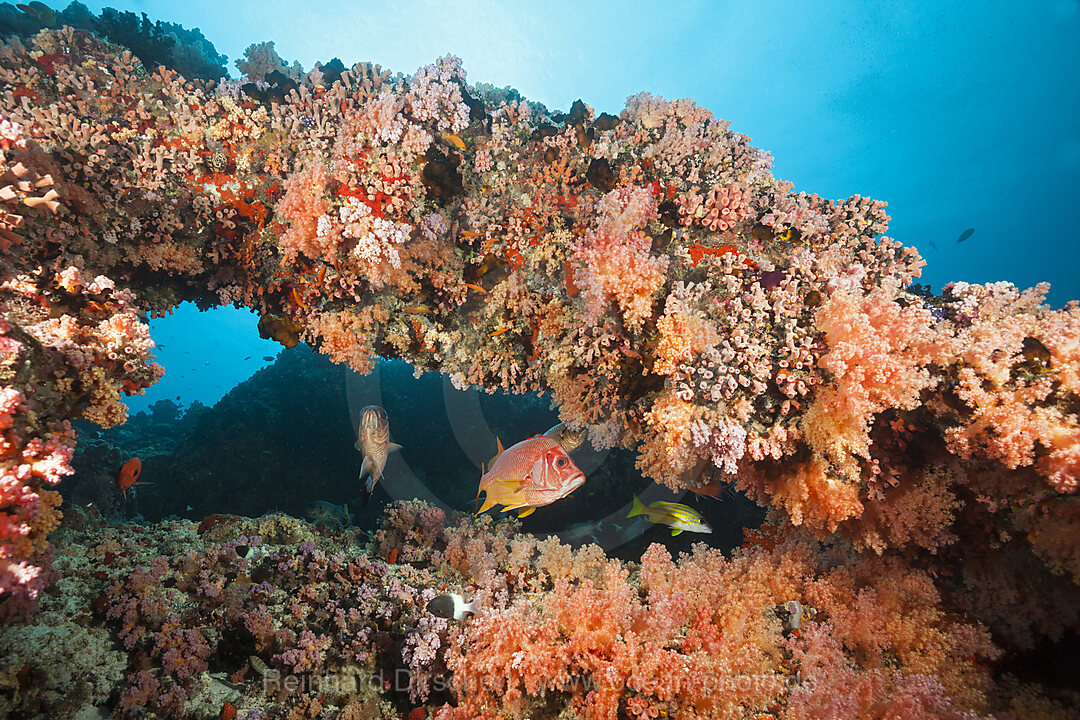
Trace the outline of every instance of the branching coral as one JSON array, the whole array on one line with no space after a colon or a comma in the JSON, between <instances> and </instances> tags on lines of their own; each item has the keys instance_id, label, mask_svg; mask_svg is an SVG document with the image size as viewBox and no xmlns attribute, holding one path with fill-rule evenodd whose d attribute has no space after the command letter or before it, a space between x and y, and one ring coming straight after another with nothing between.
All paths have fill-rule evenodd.
<instances>
[{"instance_id":1,"label":"branching coral","mask_svg":"<svg viewBox=\"0 0 1080 720\"><path fill-rule=\"evenodd\" d=\"M4 594L31 585L56 502L45 489L74 441L63 421L81 415L105 424L123 421L120 393L138 392L157 377L141 316L184 300L245 305L262 313L265 332L293 344L301 336L330 356L365 371L376 355L407 358L418 370L442 370L457 384L551 393L567 426L586 430L594 446L638 448L640 469L675 490L700 485L715 473L780 511L774 517L856 550L936 555L921 562L964 564L947 546L958 540L979 553L1028 542L1047 568L1077 580L1077 478L1080 453L1078 307L1045 308L1040 289L953 284L936 297L911 284L924 264L915 250L883 235L889 222L882 203L858 196L837 202L798 192L771 174L768 155L691 101L634 95L620 115L597 114L580 100L566 114L466 80L459 61L448 56L406 78L364 62L338 73L288 73L265 45L248 54L249 84L192 82L165 68L144 68L131 53L66 27L0 46L0 140L3 186L0 301L6 417L4 524L9 578ZM628 598L629 575L614 570L587 585L562 584L550 597L550 611L507 604L508 621L549 643L566 597L597 607L597 636L583 635L562 671L609 673L626 684L627 657L652 640L626 640L645 604ZM865 683L914 701L938 687L915 678L928 667L912 655L902 677L886 668ZM439 550L448 565L493 574L502 556L477 538ZM681 620L685 641L721 654L729 651L708 615ZM615 712L614 694L580 698L600 716ZM312 663L323 641L314 636L296 661ZM771 624L737 614L755 633L776 633ZM757 695L730 701L747 708L769 705ZM836 660L836 649L823 640L814 657ZM932 665L947 693L953 692L947 671ZM541 686L520 678L518 699Z\"/></svg>"}]
</instances>

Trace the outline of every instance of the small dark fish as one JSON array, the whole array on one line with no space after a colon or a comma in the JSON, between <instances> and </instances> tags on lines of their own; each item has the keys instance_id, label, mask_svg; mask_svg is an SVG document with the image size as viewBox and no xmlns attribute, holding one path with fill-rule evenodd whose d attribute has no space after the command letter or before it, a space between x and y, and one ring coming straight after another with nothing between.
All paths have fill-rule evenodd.
<instances>
[{"instance_id":1,"label":"small dark fish","mask_svg":"<svg viewBox=\"0 0 1080 720\"><path fill-rule=\"evenodd\" d=\"M968 228L960 234L957 240L957 243L961 243L965 241L971 237L976 230L973 228Z\"/></svg>"},{"instance_id":2,"label":"small dark fish","mask_svg":"<svg viewBox=\"0 0 1080 720\"><path fill-rule=\"evenodd\" d=\"M930 245L935 251L939 251L939 250L935 242L931 240L928 241Z\"/></svg>"},{"instance_id":3,"label":"small dark fish","mask_svg":"<svg viewBox=\"0 0 1080 720\"><path fill-rule=\"evenodd\" d=\"M1031 365L1037 366L1042 369L1048 369L1051 364L1052 356L1049 350L1041 341L1034 337L1024 337L1022 348L1022 352L1026 361Z\"/></svg>"},{"instance_id":4,"label":"small dark fish","mask_svg":"<svg viewBox=\"0 0 1080 720\"><path fill-rule=\"evenodd\" d=\"M270 362L274 361L275 358L272 356L264 356L263 359L265 361Z\"/></svg>"},{"instance_id":5,"label":"small dark fish","mask_svg":"<svg viewBox=\"0 0 1080 720\"><path fill-rule=\"evenodd\" d=\"M252 356L251 355L244 357L244 361L250 360Z\"/></svg>"},{"instance_id":6,"label":"small dark fish","mask_svg":"<svg viewBox=\"0 0 1080 720\"><path fill-rule=\"evenodd\" d=\"M475 601L466 603L461 595L454 593L446 593L431 600L427 606L428 613L446 619L463 620L467 614L476 614Z\"/></svg>"},{"instance_id":7,"label":"small dark fish","mask_svg":"<svg viewBox=\"0 0 1080 720\"><path fill-rule=\"evenodd\" d=\"M307 520L314 524L322 523L325 527L344 528L351 525L351 517L348 509L348 505L340 506L324 501L316 501L311 503L305 508L304 515Z\"/></svg>"}]
</instances>

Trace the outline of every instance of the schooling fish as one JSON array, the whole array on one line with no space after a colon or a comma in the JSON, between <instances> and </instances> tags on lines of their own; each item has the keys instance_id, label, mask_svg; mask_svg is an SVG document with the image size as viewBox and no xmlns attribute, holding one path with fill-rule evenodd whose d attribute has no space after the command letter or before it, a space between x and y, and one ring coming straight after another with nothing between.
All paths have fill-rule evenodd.
<instances>
[{"instance_id":1,"label":"schooling fish","mask_svg":"<svg viewBox=\"0 0 1080 720\"><path fill-rule=\"evenodd\" d=\"M121 490L126 501L126 490L137 485L148 485L153 483L145 482L138 482L137 480L141 472L141 459L137 456L129 459L122 465L117 475L116 480L117 487Z\"/></svg>"},{"instance_id":2,"label":"schooling fish","mask_svg":"<svg viewBox=\"0 0 1080 720\"><path fill-rule=\"evenodd\" d=\"M426 606L428 612L438 617L460 621L468 614L475 614L475 601L466 603L463 596L455 593L445 593L432 599Z\"/></svg>"},{"instance_id":3,"label":"schooling fish","mask_svg":"<svg viewBox=\"0 0 1080 720\"><path fill-rule=\"evenodd\" d=\"M683 504L663 501L656 501L646 506L634 495L633 500L633 506L627 517L642 515L648 517L653 523L669 525L673 537L685 531L704 533L711 533L712 529L698 512Z\"/></svg>"},{"instance_id":4,"label":"schooling fish","mask_svg":"<svg viewBox=\"0 0 1080 720\"><path fill-rule=\"evenodd\" d=\"M384 409L376 405L369 405L362 408L357 441L354 446L364 455L359 477L362 482L367 477L364 487L363 506L367 505L376 483L381 479L389 452L402 449L400 445L390 442L388 419Z\"/></svg>"},{"instance_id":5,"label":"schooling fish","mask_svg":"<svg viewBox=\"0 0 1080 720\"><path fill-rule=\"evenodd\" d=\"M489 469L482 475L477 495L486 492L485 502L478 512L482 513L497 505L503 505L503 511L520 510L518 517L524 517L530 514L538 507L545 506L570 494L585 482L585 475L576 465L558 441L546 436L536 436L520 442L504 450L497 438L498 452Z\"/></svg>"}]
</instances>

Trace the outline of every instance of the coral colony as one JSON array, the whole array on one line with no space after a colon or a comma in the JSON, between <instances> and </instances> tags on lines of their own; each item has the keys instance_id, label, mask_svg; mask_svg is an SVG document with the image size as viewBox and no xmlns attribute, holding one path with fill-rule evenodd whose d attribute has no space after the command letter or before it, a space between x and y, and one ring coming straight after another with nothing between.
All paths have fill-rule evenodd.
<instances>
[{"instance_id":1,"label":"coral colony","mask_svg":"<svg viewBox=\"0 0 1080 720\"><path fill-rule=\"evenodd\" d=\"M268 43L248 48L241 82L188 77L126 49L91 16L77 29L59 23L0 44L0 610L0 707L13 716L74 717L94 705L118 718L848 718L1071 717L1077 695L1015 674L1009 659L1077 630L1080 571L1080 306L1052 310L1042 303L1047 287L953 283L934 296L913 283L924 263L915 249L887 237L885 203L858 196L836 202L798 191L770 174L770 156L692 101L633 95L619 115L597 114L583 102L555 113L508 90L467 83L460 61L448 55L406 77L367 63L290 68ZM458 386L549 393L563 421L599 448L632 448L643 474L673 489L699 487L719 477L769 509L768 520L728 556L703 543L676 557L655 543L634 563L522 533L516 519L450 515L417 501L394 503L367 546L352 527L327 532L283 515L114 525L87 507L64 507L54 487L71 469L76 417L107 427L125 422L122 396L139 393L160 377L146 321L185 301L253 308L262 333L290 346L302 341L364 373L380 355L446 374ZM446 591L476 602L462 620L434 616L426 604Z\"/></svg>"}]
</instances>

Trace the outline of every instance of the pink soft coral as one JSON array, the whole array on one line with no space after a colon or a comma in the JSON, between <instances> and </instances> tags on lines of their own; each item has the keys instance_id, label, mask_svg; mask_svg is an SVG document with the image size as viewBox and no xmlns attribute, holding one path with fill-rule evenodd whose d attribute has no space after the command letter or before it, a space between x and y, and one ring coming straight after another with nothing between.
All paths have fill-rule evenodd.
<instances>
[{"instance_id":1,"label":"pink soft coral","mask_svg":"<svg viewBox=\"0 0 1080 720\"><path fill-rule=\"evenodd\" d=\"M625 188L610 191L601 202L597 228L579 243L573 259L584 266L579 285L586 300L586 315L594 320L602 314L612 299L617 303L627 323L638 328L652 312L656 292L662 284L668 261L666 257L650 254L651 239L641 230L649 220L657 218L656 200L650 191L644 188Z\"/></svg>"}]
</instances>

